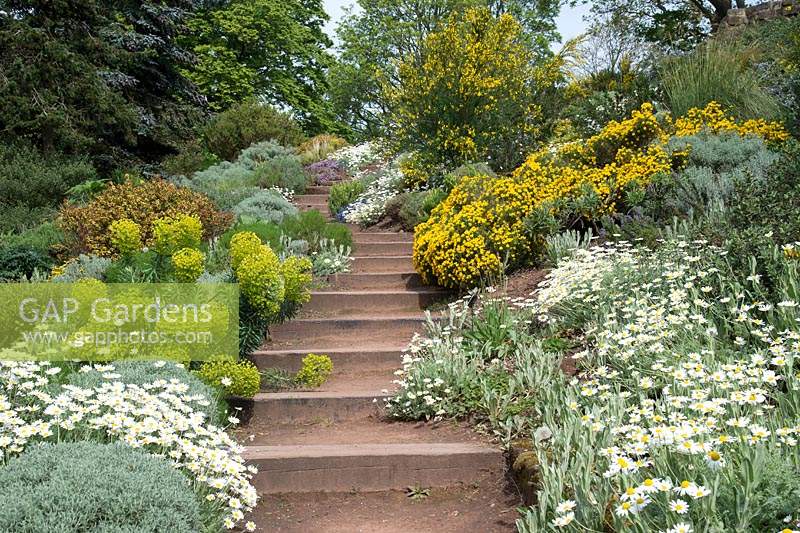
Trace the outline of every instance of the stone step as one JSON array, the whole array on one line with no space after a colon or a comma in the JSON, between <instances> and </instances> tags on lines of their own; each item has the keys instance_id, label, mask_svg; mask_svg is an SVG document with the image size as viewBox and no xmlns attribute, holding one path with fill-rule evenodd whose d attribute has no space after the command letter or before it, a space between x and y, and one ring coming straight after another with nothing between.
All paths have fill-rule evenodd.
<instances>
[{"instance_id":1,"label":"stone step","mask_svg":"<svg viewBox=\"0 0 800 533\"><path fill-rule=\"evenodd\" d=\"M353 255L368 257L395 256L411 256L413 249L413 242L382 242L354 243L353 249Z\"/></svg>"},{"instance_id":2,"label":"stone step","mask_svg":"<svg viewBox=\"0 0 800 533\"><path fill-rule=\"evenodd\" d=\"M303 306L301 313L305 317L334 315L340 317L346 317L351 315L368 314L375 316L382 316L399 312L424 310L435 303L440 302L448 297L448 292L436 289L419 288L411 290L377 291L339 291L335 290L315 291L311 292L311 300Z\"/></svg>"},{"instance_id":3,"label":"stone step","mask_svg":"<svg viewBox=\"0 0 800 533\"><path fill-rule=\"evenodd\" d=\"M384 399L389 395L378 389L347 392L335 391L300 391L264 393L256 394L253 414L253 418L263 422L285 423L292 422L312 421L317 419L346 420L378 415L384 407Z\"/></svg>"},{"instance_id":4,"label":"stone step","mask_svg":"<svg viewBox=\"0 0 800 533\"><path fill-rule=\"evenodd\" d=\"M394 272L409 272L414 270L411 255L386 256L368 257L357 255L352 255L353 261L351 267L351 272L356 273L383 272L383 273Z\"/></svg>"},{"instance_id":5,"label":"stone step","mask_svg":"<svg viewBox=\"0 0 800 533\"><path fill-rule=\"evenodd\" d=\"M247 446L243 457L258 467L259 472L254 479L254 484L260 493L313 492L378 491L403 488L408 486L441 487L480 482L488 476L501 474L503 467L503 456L499 450L483 444L455 442L451 443L310 444L306 445Z\"/></svg>"},{"instance_id":6,"label":"stone step","mask_svg":"<svg viewBox=\"0 0 800 533\"><path fill-rule=\"evenodd\" d=\"M398 289L402 288L413 289L424 287L421 277L416 272L379 272L377 273L342 273L328 276L327 281L333 289L377 290L382 289Z\"/></svg>"},{"instance_id":7,"label":"stone step","mask_svg":"<svg viewBox=\"0 0 800 533\"><path fill-rule=\"evenodd\" d=\"M353 238L355 243L386 242L413 242L414 234L409 232L366 232L358 230L353 232Z\"/></svg>"},{"instance_id":8,"label":"stone step","mask_svg":"<svg viewBox=\"0 0 800 533\"><path fill-rule=\"evenodd\" d=\"M297 205L328 205L328 194L304 194L294 196L293 202Z\"/></svg>"},{"instance_id":9,"label":"stone step","mask_svg":"<svg viewBox=\"0 0 800 533\"><path fill-rule=\"evenodd\" d=\"M319 354L325 354L331 357L334 367L334 372L355 372L368 368L378 370L394 370L400 366L404 344L394 347L370 349L363 349L359 346L348 348L330 349L309 347L303 350L259 350L253 353L250 357L259 369L275 368L294 373L301 368L303 358L310 353Z\"/></svg>"},{"instance_id":10,"label":"stone step","mask_svg":"<svg viewBox=\"0 0 800 533\"><path fill-rule=\"evenodd\" d=\"M391 347L407 344L411 339L414 333L423 331L425 322L424 313L400 313L380 317L357 315L345 318L302 318L270 327L270 340L262 349L303 349L307 346L312 347L323 347L330 349L359 347L363 349L370 349L378 347Z\"/></svg>"},{"instance_id":11,"label":"stone step","mask_svg":"<svg viewBox=\"0 0 800 533\"><path fill-rule=\"evenodd\" d=\"M321 195L328 196L332 187L331 185L311 185L306 188L305 194L312 195Z\"/></svg>"}]
</instances>

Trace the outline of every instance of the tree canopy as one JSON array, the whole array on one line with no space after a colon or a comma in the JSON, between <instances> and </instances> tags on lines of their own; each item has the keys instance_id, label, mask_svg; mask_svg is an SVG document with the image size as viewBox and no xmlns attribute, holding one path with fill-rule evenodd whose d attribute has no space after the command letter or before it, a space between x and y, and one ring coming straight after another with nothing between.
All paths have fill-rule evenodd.
<instances>
[{"instance_id":1,"label":"tree canopy","mask_svg":"<svg viewBox=\"0 0 800 533\"><path fill-rule=\"evenodd\" d=\"M316 132L331 127L323 99L327 86L325 71L331 60L327 50L331 43L322 28L328 17L323 9L321 0L233 0L198 11L190 18L182 41L197 57L197 62L184 71L207 97L212 109L223 110L255 94L276 105L291 108L309 131Z\"/></svg>"}]
</instances>

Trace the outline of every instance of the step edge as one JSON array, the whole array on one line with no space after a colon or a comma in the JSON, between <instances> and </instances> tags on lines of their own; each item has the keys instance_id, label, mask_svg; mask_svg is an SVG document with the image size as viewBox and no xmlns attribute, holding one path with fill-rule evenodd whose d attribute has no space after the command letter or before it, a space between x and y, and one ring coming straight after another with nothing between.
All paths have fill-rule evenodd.
<instances>
[{"instance_id":1,"label":"step edge","mask_svg":"<svg viewBox=\"0 0 800 533\"><path fill-rule=\"evenodd\" d=\"M261 445L245 446L243 456L247 461L260 460L274 460L300 458L357 457L399 457L418 456L440 457L450 455L473 455L502 456L502 449L485 444L462 442L421 442L419 443L372 443L368 444L356 443L340 444L290 445Z\"/></svg>"}]
</instances>

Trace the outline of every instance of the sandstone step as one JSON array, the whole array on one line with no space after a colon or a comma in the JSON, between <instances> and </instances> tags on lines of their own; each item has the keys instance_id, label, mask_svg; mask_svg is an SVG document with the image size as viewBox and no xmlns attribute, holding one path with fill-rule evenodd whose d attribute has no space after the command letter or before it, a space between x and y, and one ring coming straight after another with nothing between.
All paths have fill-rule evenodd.
<instances>
[{"instance_id":1,"label":"sandstone step","mask_svg":"<svg viewBox=\"0 0 800 533\"><path fill-rule=\"evenodd\" d=\"M363 390L347 393L332 391L314 391L263 393L256 394L253 417L261 421L280 423L314 420L318 419L343 420L370 416L379 414L383 408L384 400L388 395L380 390Z\"/></svg>"},{"instance_id":2,"label":"sandstone step","mask_svg":"<svg viewBox=\"0 0 800 533\"><path fill-rule=\"evenodd\" d=\"M346 318L302 318L270 327L270 340L262 349L305 349L306 346L323 347L330 349L359 347L363 349L369 349L377 347L390 347L407 344L415 332L423 331L425 322L424 313L398 313L391 316L353 316Z\"/></svg>"},{"instance_id":3,"label":"sandstone step","mask_svg":"<svg viewBox=\"0 0 800 533\"><path fill-rule=\"evenodd\" d=\"M333 314L339 317L344 317L355 314L370 314L374 316L381 316L398 312L423 310L430 306L447 298L449 293L437 289L419 288L417 289L386 291L341 291L335 290L315 291L311 292L311 300L303 306L301 313L304 317L319 316L329 316Z\"/></svg>"},{"instance_id":4,"label":"sandstone step","mask_svg":"<svg viewBox=\"0 0 800 533\"><path fill-rule=\"evenodd\" d=\"M353 261L351 267L351 271L355 273L382 272L408 272L414 270L411 255L367 257L356 255L352 255Z\"/></svg>"},{"instance_id":5,"label":"sandstone step","mask_svg":"<svg viewBox=\"0 0 800 533\"><path fill-rule=\"evenodd\" d=\"M304 194L294 196L293 201L296 205L328 205L328 194Z\"/></svg>"},{"instance_id":6,"label":"sandstone step","mask_svg":"<svg viewBox=\"0 0 800 533\"><path fill-rule=\"evenodd\" d=\"M366 232L358 230L353 232L353 238L355 243L386 242L413 242L414 234L409 232Z\"/></svg>"},{"instance_id":7,"label":"sandstone step","mask_svg":"<svg viewBox=\"0 0 800 533\"><path fill-rule=\"evenodd\" d=\"M414 272L371 272L367 273L342 273L328 276L327 281L332 289L378 290L379 289L395 289L404 288L411 289L420 288L424 286L420 276Z\"/></svg>"},{"instance_id":8,"label":"sandstone step","mask_svg":"<svg viewBox=\"0 0 800 533\"><path fill-rule=\"evenodd\" d=\"M263 493L306 492L381 491L417 485L425 487L445 487L458 484L479 482L487 477L502 472L503 456L498 449L481 444L456 442L451 443L349 444L321 444L274 446L247 446L243 456L258 467L259 472L253 480L257 490Z\"/></svg>"},{"instance_id":9,"label":"sandstone step","mask_svg":"<svg viewBox=\"0 0 800 533\"><path fill-rule=\"evenodd\" d=\"M354 243L353 250L353 255L368 257L395 256L408 256L412 255L413 247L413 242L382 242Z\"/></svg>"},{"instance_id":10,"label":"sandstone step","mask_svg":"<svg viewBox=\"0 0 800 533\"><path fill-rule=\"evenodd\" d=\"M275 494L261 500L253 513L246 518L257 523L256 533L516 533L515 521L519 516L517 509L521 504L517 491L505 485L501 476L481 482L431 489L428 496L421 500L409 498L406 489L374 492L353 491L349 492L308 492L289 494Z\"/></svg>"},{"instance_id":11,"label":"sandstone step","mask_svg":"<svg viewBox=\"0 0 800 533\"><path fill-rule=\"evenodd\" d=\"M311 195L323 195L328 196L332 187L331 185L312 185L307 187L305 193Z\"/></svg>"},{"instance_id":12,"label":"sandstone step","mask_svg":"<svg viewBox=\"0 0 800 533\"><path fill-rule=\"evenodd\" d=\"M284 423L280 422L255 420L245 427L239 427L234 430L234 436L243 444L272 446L277 445L338 444L388 444L413 443L472 442L482 444L486 442L486 438L474 432L464 425L457 422L446 420L436 423L398 421L385 417L369 416L363 418L334 421L329 419L319 418L314 420Z\"/></svg>"},{"instance_id":13,"label":"sandstone step","mask_svg":"<svg viewBox=\"0 0 800 533\"><path fill-rule=\"evenodd\" d=\"M259 369L274 368L296 373L302 366L302 359L310 353L325 354L331 357L334 367L334 372L354 372L366 368L388 370L394 370L400 366L404 345L394 347L370 349L363 349L359 346L348 348L330 349L309 347L303 350L258 350L250 356Z\"/></svg>"}]
</instances>

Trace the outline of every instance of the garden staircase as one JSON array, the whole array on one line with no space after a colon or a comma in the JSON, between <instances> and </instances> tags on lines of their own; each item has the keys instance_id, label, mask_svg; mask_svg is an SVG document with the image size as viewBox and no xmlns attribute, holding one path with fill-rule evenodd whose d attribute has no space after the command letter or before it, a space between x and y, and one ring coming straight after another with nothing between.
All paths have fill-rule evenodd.
<instances>
[{"instance_id":1,"label":"garden staircase","mask_svg":"<svg viewBox=\"0 0 800 533\"><path fill-rule=\"evenodd\" d=\"M488 477L500 478L504 465L501 452L464 431L413 424L388 423L380 413L401 362L401 353L415 332L423 330L425 308L448 297L445 291L425 286L412 267L411 255L413 234L398 232L370 233L353 227L354 246L351 272L331 276L326 287L315 291L297 319L271 328L271 339L252 356L259 368L280 368L294 373L300 368L302 358L309 353L330 355L335 371L327 383L317 390L258 394L250 429L256 435L246 448L246 458L260 469L253 483L264 497L261 506L269 506L269 494L318 492L385 491L413 486L438 487L477 483ZM317 186L294 199L300 210L317 209L328 215L327 200L329 187ZM368 527L358 531L374 531Z\"/></svg>"}]
</instances>

